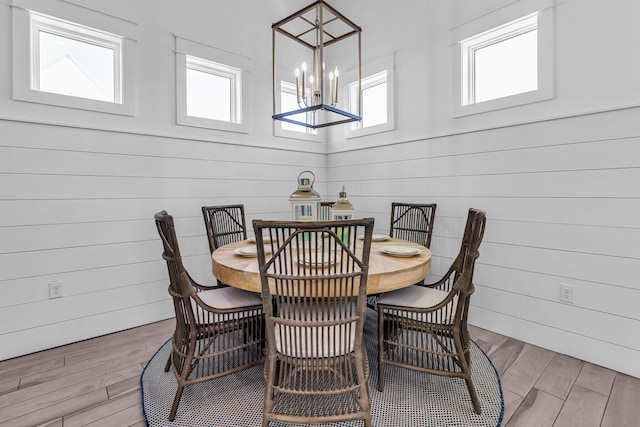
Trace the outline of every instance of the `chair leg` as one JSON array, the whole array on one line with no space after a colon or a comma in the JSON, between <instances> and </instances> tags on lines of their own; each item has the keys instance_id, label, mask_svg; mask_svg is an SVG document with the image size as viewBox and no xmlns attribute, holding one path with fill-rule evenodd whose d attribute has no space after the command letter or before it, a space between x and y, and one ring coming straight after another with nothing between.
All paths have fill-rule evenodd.
<instances>
[{"instance_id":1,"label":"chair leg","mask_svg":"<svg viewBox=\"0 0 640 427\"><path fill-rule=\"evenodd\" d=\"M472 381L470 377L465 378L465 379L467 386L473 405L474 410L476 414L481 414L481 409L476 391Z\"/></svg>"},{"instance_id":2,"label":"chair leg","mask_svg":"<svg viewBox=\"0 0 640 427\"><path fill-rule=\"evenodd\" d=\"M371 403L370 405L371 400L369 387L368 382L364 379L364 385L361 386L361 400L364 402L360 404L361 408L365 411L364 423L365 427L372 427L371 410Z\"/></svg>"},{"instance_id":3,"label":"chair leg","mask_svg":"<svg viewBox=\"0 0 640 427\"><path fill-rule=\"evenodd\" d=\"M168 372L171 366L172 353L170 351L170 353L164 368L164 372Z\"/></svg>"},{"instance_id":4,"label":"chair leg","mask_svg":"<svg viewBox=\"0 0 640 427\"><path fill-rule=\"evenodd\" d=\"M384 318L383 311L379 306L378 311L378 375L378 390L382 392L384 388L384 360L385 356L384 347Z\"/></svg>"},{"instance_id":5,"label":"chair leg","mask_svg":"<svg viewBox=\"0 0 640 427\"><path fill-rule=\"evenodd\" d=\"M169 421L174 421L181 398L182 395L184 390L184 385L179 385L177 390L176 393L174 400L169 416Z\"/></svg>"},{"instance_id":6,"label":"chair leg","mask_svg":"<svg viewBox=\"0 0 640 427\"><path fill-rule=\"evenodd\" d=\"M275 384L279 369L281 369L278 361L275 361L268 358L265 363L266 378L266 382L263 406L263 410L262 427L269 427L269 415L273 409L274 404L272 387Z\"/></svg>"}]
</instances>

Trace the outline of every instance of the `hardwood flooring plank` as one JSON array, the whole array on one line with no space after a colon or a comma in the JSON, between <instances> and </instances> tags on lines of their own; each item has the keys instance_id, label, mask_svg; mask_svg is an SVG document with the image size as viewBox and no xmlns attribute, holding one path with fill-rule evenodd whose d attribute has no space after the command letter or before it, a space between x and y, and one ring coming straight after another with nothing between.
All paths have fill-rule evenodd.
<instances>
[{"instance_id":1,"label":"hardwood flooring plank","mask_svg":"<svg viewBox=\"0 0 640 427\"><path fill-rule=\"evenodd\" d=\"M9 405L4 405L0 414L0 421L3 422L9 419L20 416L49 407L66 406L58 404L74 397L98 390L102 390L107 400L108 396L106 390L107 386L113 384L141 373L140 365L135 365L117 370L110 369L105 371L98 371L94 377L67 387L63 387L58 380L42 385L47 387L38 386L29 388L23 391L32 393L32 389L45 388L47 392L34 395L29 395L29 393L21 393L21 390L1 397L11 397ZM55 387L50 386L55 382Z\"/></svg>"},{"instance_id":2,"label":"hardwood flooring plank","mask_svg":"<svg viewBox=\"0 0 640 427\"><path fill-rule=\"evenodd\" d=\"M128 427L147 427L147 424L145 420L138 422L134 424L129 425Z\"/></svg>"},{"instance_id":3,"label":"hardwood flooring plank","mask_svg":"<svg viewBox=\"0 0 640 427\"><path fill-rule=\"evenodd\" d=\"M60 367L49 371L23 377L20 382L21 389L62 378L90 369L92 369L108 363L122 364L122 360L127 360L130 364L141 363L146 363L154 353L150 350L131 347L126 347L114 352L103 352L100 357L93 358L74 364Z\"/></svg>"},{"instance_id":4,"label":"hardwood flooring plank","mask_svg":"<svg viewBox=\"0 0 640 427\"><path fill-rule=\"evenodd\" d=\"M138 375L133 377L132 377L111 385L107 387L107 392L111 400L121 395L129 393L133 391L141 389L140 380L140 376Z\"/></svg>"},{"instance_id":5,"label":"hardwood flooring plank","mask_svg":"<svg viewBox=\"0 0 640 427\"><path fill-rule=\"evenodd\" d=\"M511 338L507 338L501 345L494 349L488 354L498 373L501 377L506 372L519 356L524 348L524 343L520 341Z\"/></svg>"},{"instance_id":6,"label":"hardwood flooring plank","mask_svg":"<svg viewBox=\"0 0 640 427\"><path fill-rule=\"evenodd\" d=\"M565 402L553 427L599 427L602 419L607 402L607 397L591 390L576 385L572 389Z\"/></svg>"},{"instance_id":7,"label":"hardwood flooring plank","mask_svg":"<svg viewBox=\"0 0 640 427\"><path fill-rule=\"evenodd\" d=\"M41 360L36 363L6 372L2 376L2 381L15 379L19 379L26 376L49 372L50 371L64 366L64 357L63 355L49 359L46 359L44 355Z\"/></svg>"},{"instance_id":8,"label":"hardwood flooring plank","mask_svg":"<svg viewBox=\"0 0 640 427\"><path fill-rule=\"evenodd\" d=\"M79 351L81 352L97 346L96 337L91 339L54 348L2 361L0 361L0 376L4 375L8 372L18 369L24 369L27 367L37 365L44 360L49 360L58 357L63 357L68 353L75 351Z\"/></svg>"},{"instance_id":9,"label":"hardwood flooring plank","mask_svg":"<svg viewBox=\"0 0 640 427\"><path fill-rule=\"evenodd\" d=\"M3 417L3 421L0 423L0 427L30 427L57 419L67 413L74 412L80 409L88 406L92 406L108 399L105 388L101 388L79 395L72 398L56 402L57 404L52 404L37 410L23 412L22 410L18 416L14 416L13 408L6 408L1 411L11 412L10 418Z\"/></svg>"},{"instance_id":10,"label":"hardwood flooring plank","mask_svg":"<svg viewBox=\"0 0 640 427\"><path fill-rule=\"evenodd\" d=\"M505 389L503 389L503 394L505 407L504 411L503 418L501 425L505 426L511 418L523 401L524 397Z\"/></svg>"},{"instance_id":11,"label":"hardwood flooring plank","mask_svg":"<svg viewBox=\"0 0 640 427\"><path fill-rule=\"evenodd\" d=\"M103 342L103 344L90 351L72 354L65 357L65 365L71 365L95 358L103 357L105 353L109 352L113 349L132 348L139 348L140 335L134 335L122 340L119 336L114 336L108 341ZM156 350L165 342L169 339L171 334L167 334L163 329L149 333L144 339L148 339L148 343L145 347L145 349L150 351L153 347Z\"/></svg>"},{"instance_id":12,"label":"hardwood flooring plank","mask_svg":"<svg viewBox=\"0 0 640 427\"><path fill-rule=\"evenodd\" d=\"M560 354L556 354L551 361L541 376L535 384L535 388L546 392L562 399L566 399L582 369L584 362L569 356Z\"/></svg>"},{"instance_id":13,"label":"hardwood flooring plank","mask_svg":"<svg viewBox=\"0 0 640 427\"><path fill-rule=\"evenodd\" d=\"M141 407L141 394L139 390L132 392L113 398L99 404L79 411L64 417L64 427L81 427L97 421L102 420L136 405ZM121 424L111 424L114 425L127 425L126 422ZM131 422L136 421L132 418Z\"/></svg>"},{"instance_id":14,"label":"hardwood flooring plank","mask_svg":"<svg viewBox=\"0 0 640 427\"><path fill-rule=\"evenodd\" d=\"M106 363L87 369L79 371L64 377L59 378L31 387L24 388L12 393L0 396L0 408L15 404L40 396L54 393L58 390L68 388L74 385L81 385L107 375L127 369L133 374L120 379L125 379L136 374L134 372L141 372L141 368L139 362L133 362L118 360L113 360Z\"/></svg>"},{"instance_id":15,"label":"hardwood flooring plank","mask_svg":"<svg viewBox=\"0 0 640 427\"><path fill-rule=\"evenodd\" d=\"M640 422L640 379L623 374L617 372L607 406L606 407L601 427L606 427L637 426Z\"/></svg>"},{"instance_id":16,"label":"hardwood flooring plank","mask_svg":"<svg viewBox=\"0 0 640 427\"><path fill-rule=\"evenodd\" d=\"M0 383L0 395L1 395L12 392L16 390L18 390L20 381L19 378Z\"/></svg>"},{"instance_id":17,"label":"hardwood flooring plank","mask_svg":"<svg viewBox=\"0 0 640 427\"><path fill-rule=\"evenodd\" d=\"M502 377L501 375L502 387L522 396L527 396L528 394L549 364L553 358L555 353L540 347L525 344L524 349Z\"/></svg>"},{"instance_id":18,"label":"hardwood flooring plank","mask_svg":"<svg viewBox=\"0 0 640 427\"><path fill-rule=\"evenodd\" d=\"M58 418L58 419L53 420L37 426L38 427L63 427L63 420L62 418Z\"/></svg>"},{"instance_id":19,"label":"hardwood flooring plank","mask_svg":"<svg viewBox=\"0 0 640 427\"><path fill-rule=\"evenodd\" d=\"M564 400L533 388L527 395L519 407L506 425L506 427L552 427L555 420L562 407Z\"/></svg>"},{"instance_id":20,"label":"hardwood flooring plank","mask_svg":"<svg viewBox=\"0 0 640 427\"><path fill-rule=\"evenodd\" d=\"M615 378L616 372L603 367L585 362L582 370L576 381L576 385L586 388L606 396L610 394L613 383Z\"/></svg>"},{"instance_id":21,"label":"hardwood flooring plank","mask_svg":"<svg viewBox=\"0 0 640 427\"><path fill-rule=\"evenodd\" d=\"M141 405L139 404L116 413L115 413L106 418L101 419L87 425L87 427L103 427L124 426L133 423L143 421L144 417Z\"/></svg>"}]
</instances>

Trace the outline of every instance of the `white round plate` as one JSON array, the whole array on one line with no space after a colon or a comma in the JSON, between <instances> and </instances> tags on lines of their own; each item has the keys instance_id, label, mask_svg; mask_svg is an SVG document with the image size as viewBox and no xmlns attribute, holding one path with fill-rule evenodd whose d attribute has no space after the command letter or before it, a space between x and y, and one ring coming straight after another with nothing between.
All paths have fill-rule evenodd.
<instances>
[{"instance_id":1,"label":"white round plate","mask_svg":"<svg viewBox=\"0 0 640 427\"><path fill-rule=\"evenodd\" d=\"M374 242L378 242L385 241L391 238L389 237L391 236L378 234L373 234L372 237L372 241ZM358 238L359 240L363 240L364 239L364 235L359 235Z\"/></svg>"},{"instance_id":2,"label":"white round plate","mask_svg":"<svg viewBox=\"0 0 640 427\"><path fill-rule=\"evenodd\" d=\"M400 257L411 257L417 255L421 253L420 249L412 247L400 246L385 246L380 248L381 252L390 255Z\"/></svg>"},{"instance_id":3,"label":"white round plate","mask_svg":"<svg viewBox=\"0 0 640 427\"><path fill-rule=\"evenodd\" d=\"M244 247L236 248L234 251L235 254L238 255L245 257L257 257L257 247L253 246L248 246L250 247ZM265 246L265 253L269 253L271 252L271 248Z\"/></svg>"},{"instance_id":4,"label":"white round plate","mask_svg":"<svg viewBox=\"0 0 640 427\"><path fill-rule=\"evenodd\" d=\"M304 264L311 267L326 267L337 263L341 260L337 260L333 254L324 253L322 254L309 254L305 255L304 260L298 260L299 264Z\"/></svg>"}]
</instances>

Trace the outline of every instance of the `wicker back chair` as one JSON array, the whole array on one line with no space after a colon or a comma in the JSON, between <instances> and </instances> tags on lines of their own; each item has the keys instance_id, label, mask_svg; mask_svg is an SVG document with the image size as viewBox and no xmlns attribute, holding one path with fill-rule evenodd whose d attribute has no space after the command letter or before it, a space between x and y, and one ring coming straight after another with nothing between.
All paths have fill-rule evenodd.
<instances>
[{"instance_id":1,"label":"wicker back chair","mask_svg":"<svg viewBox=\"0 0 640 427\"><path fill-rule=\"evenodd\" d=\"M437 204L423 204L401 203L393 202L391 209L390 235L392 237L410 241L424 246L430 248L432 234L436 208Z\"/></svg>"},{"instance_id":2,"label":"wicker back chair","mask_svg":"<svg viewBox=\"0 0 640 427\"><path fill-rule=\"evenodd\" d=\"M367 427L371 427L370 398L367 384L368 364L363 339L369 257L374 220L368 219L312 222L283 222L255 220L253 224L257 241L264 310L266 314L267 360L265 365L266 385L263 416L263 427L267 427L271 421L294 423L326 423L362 419ZM355 237L364 235L362 241Z\"/></svg>"},{"instance_id":3,"label":"wicker back chair","mask_svg":"<svg viewBox=\"0 0 640 427\"><path fill-rule=\"evenodd\" d=\"M322 201L321 203L320 210L320 217L319 219L324 221L331 220L331 209L335 203L335 202Z\"/></svg>"},{"instance_id":4,"label":"wicker back chair","mask_svg":"<svg viewBox=\"0 0 640 427\"><path fill-rule=\"evenodd\" d=\"M246 224L243 204L237 204L233 205L202 206L202 211L210 249L211 252L220 247L228 244L247 239Z\"/></svg>"},{"instance_id":5,"label":"wicker back chair","mask_svg":"<svg viewBox=\"0 0 640 427\"><path fill-rule=\"evenodd\" d=\"M169 420L174 421L183 391L186 386L208 380L253 366L263 362L264 334L264 319L260 295L229 287L204 287L195 282L184 268L176 236L173 217L164 210L155 214L156 226L164 247L163 258L167 263L170 282L169 293L173 300L176 319L176 326L172 341L172 352L165 368L167 372L171 365L178 384L174 401L169 414Z\"/></svg>"},{"instance_id":6,"label":"wicker back chair","mask_svg":"<svg viewBox=\"0 0 640 427\"><path fill-rule=\"evenodd\" d=\"M415 285L385 294L377 300L378 315L379 363L378 389L382 391L384 387L384 365L393 365L446 376L463 378L466 382L475 412L479 414L481 410L477 395L471 379L471 363L469 352L470 339L467 324L470 296L474 292L473 277L475 262L479 255L478 249L483 237L486 221L485 212L475 209L470 209L468 215L460 252L443 278L432 285Z\"/></svg>"}]
</instances>

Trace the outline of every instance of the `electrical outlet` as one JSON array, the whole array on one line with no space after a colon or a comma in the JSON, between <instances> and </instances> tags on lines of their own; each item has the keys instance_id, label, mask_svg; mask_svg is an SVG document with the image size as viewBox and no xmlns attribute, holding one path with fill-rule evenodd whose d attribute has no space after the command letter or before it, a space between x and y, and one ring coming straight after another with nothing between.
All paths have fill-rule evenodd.
<instances>
[{"instance_id":1,"label":"electrical outlet","mask_svg":"<svg viewBox=\"0 0 640 427\"><path fill-rule=\"evenodd\" d=\"M574 300L574 285L567 284L561 283L560 286L560 290L559 299L561 302L573 304Z\"/></svg>"},{"instance_id":2,"label":"electrical outlet","mask_svg":"<svg viewBox=\"0 0 640 427\"><path fill-rule=\"evenodd\" d=\"M63 297L63 282L61 281L53 281L49 282L49 297L50 299L59 298Z\"/></svg>"}]
</instances>

